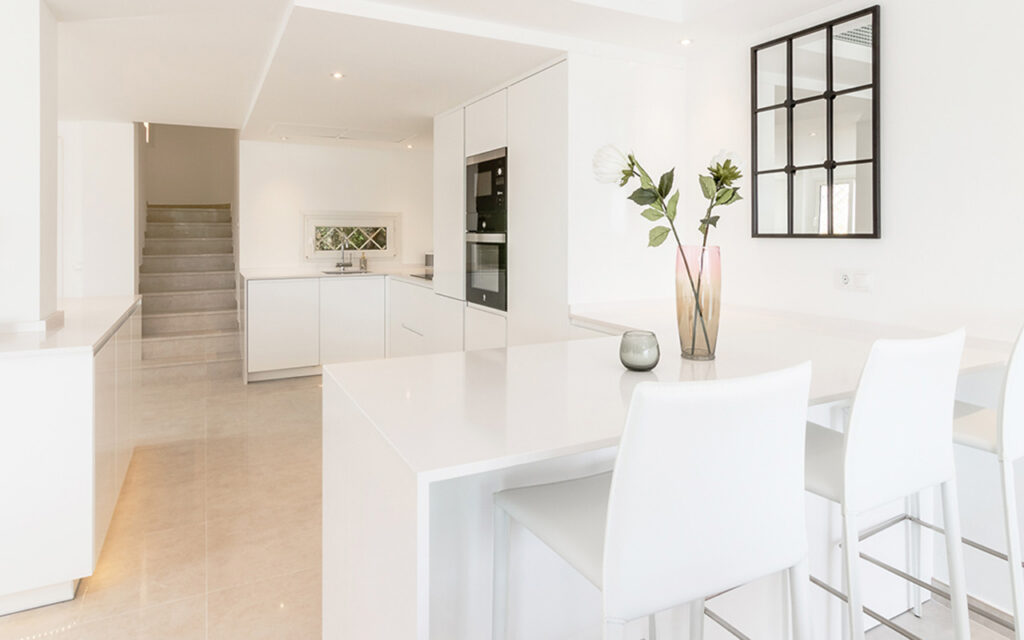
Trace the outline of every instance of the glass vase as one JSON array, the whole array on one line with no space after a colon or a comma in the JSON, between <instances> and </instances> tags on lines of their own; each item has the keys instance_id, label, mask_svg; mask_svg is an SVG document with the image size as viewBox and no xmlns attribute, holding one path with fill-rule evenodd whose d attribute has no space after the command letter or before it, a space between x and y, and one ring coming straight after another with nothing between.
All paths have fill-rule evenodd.
<instances>
[{"instance_id":1,"label":"glass vase","mask_svg":"<svg viewBox=\"0 0 1024 640\"><path fill-rule=\"evenodd\" d=\"M695 360L714 360L719 328L721 282L720 247L683 246L681 250L677 250L676 271L676 288L677 318L681 355L685 358Z\"/></svg>"}]
</instances>

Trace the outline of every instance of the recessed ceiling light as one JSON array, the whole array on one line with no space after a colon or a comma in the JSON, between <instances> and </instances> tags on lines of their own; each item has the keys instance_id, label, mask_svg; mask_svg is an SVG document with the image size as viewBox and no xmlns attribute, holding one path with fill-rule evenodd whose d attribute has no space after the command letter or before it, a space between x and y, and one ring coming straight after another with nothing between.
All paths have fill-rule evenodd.
<instances>
[{"instance_id":1,"label":"recessed ceiling light","mask_svg":"<svg viewBox=\"0 0 1024 640\"><path fill-rule=\"evenodd\" d=\"M692 40L688 38L683 38L685 39L680 40L679 44L683 46L687 46L691 45L693 41Z\"/></svg>"},{"instance_id":2,"label":"recessed ceiling light","mask_svg":"<svg viewBox=\"0 0 1024 640\"><path fill-rule=\"evenodd\" d=\"M413 144L407 144L406 147L408 149L412 149L414 148Z\"/></svg>"},{"instance_id":3,"label":"recessed ceiling light","mask_svg":"<svg viewBox=\"0 0 1024 640\"><path fill-rule=\"evenodd\" d=\"M343 73L336 71L331 74L331 77L335 79L341 79L344 77Z\"/></svg>"},{"instance_id":4,"label":"recessed ceiling light","mask_svg":"<svg viewBox=\"0 0 1024 640\"><path fill-rule=\"evenodd\" d=\"M816 132L810 132L810 137L816 137Z\"/></svg>"},{"instance_id":5,"label":"recessed ceiling light","mask_svg":"<svg viewBox=\"0 0 1024 640\"><path fill-rule=\"evenodd\" d=\"M280 139L282 141L287 141L289 139L288 136L281 136Z\"/></svg>"}]
</instances>

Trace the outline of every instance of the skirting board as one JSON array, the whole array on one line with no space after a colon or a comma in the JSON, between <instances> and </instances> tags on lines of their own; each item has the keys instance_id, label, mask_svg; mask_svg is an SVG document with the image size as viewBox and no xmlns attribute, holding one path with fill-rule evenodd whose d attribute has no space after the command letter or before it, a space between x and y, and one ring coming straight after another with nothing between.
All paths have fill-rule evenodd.
<instances>
[{"instance_id":1,"label":"skirting board","mask_svg":"<svg viewBox=\"0 0 1024 640\"><path fill-rule=\"evenodd\" d=\"M254 382L322 375L322 368L318 365L309 367L302 367L291 369L257 372L249 372L246 377L246 382Z\"/></svg>"},{"instance_id":2,"label":"skirting board","mask_svg":"<svg viewBox=\"0 0 1024 640\"><path fill-rule=\"evenodd\" d=\"M67 601L74 598L79 581L74 580L20 592L0 596L0 616Z\"/></svg>"}]
</instances>

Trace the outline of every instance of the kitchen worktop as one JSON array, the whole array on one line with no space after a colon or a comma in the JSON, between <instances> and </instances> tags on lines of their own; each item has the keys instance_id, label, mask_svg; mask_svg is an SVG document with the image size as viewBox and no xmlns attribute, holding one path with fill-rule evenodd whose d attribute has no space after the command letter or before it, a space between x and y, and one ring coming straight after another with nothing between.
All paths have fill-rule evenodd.
<instances>
[{"instance_id":1,"label":"kitchen worktop","mask_svg":"<svg viewBox=\"0 0 1024 640\"><path fill-rule=\"evenodd\" d=\"M645 374L626 371L618 361L619 337L550 343L390 360L329 365L323 371L361 408L413 472L433 477L481 471L613 444L620 435L632 389L639 381L705 380L753 375L812 360L814 369L810 402L818 405L852 394L873 341L881 337L917 337L925 332L867 323L730 306L723 310L717 358L707 363L681 359L672 319L657 302L642 306L574 309L573 320L610 327L653 329L659 336L663 356L657 368ZM1006 351L1002 349L972 346L965 350L962 366L967 369L1004 362Z\"/></svg>"},{"instance_id":2,"label":"kitchen worktop","mask_svg":"<svg viewBox=\"0 0 1024 640\"><path fill-rule=\"evenodd\" d=\"M340 274L330 274L322 272L335 268L329 265L319 265L307 267L264 268L243 269L239 274L245 280L293 279L308 278L326 278L330 279L349 278L385 277L433 289L432 281L417 277L411 274L424 272L424 266L402 265L394 267L375 267L371 270L364 272L351 272Z\"/></svg>"},{"instance_id":3,"label":"kitchen worktop","mask_svg":"<svg viewBox=\"0 0 1024 640\"><path fill-rule=\"evenodd\" d=\"M110 297L64 298L59 305L64 313L64 322L61 327L45 332L0 333L0 357L24 355L30 352L46 351L55 353L60 351L81 350L97 351L139 303L140 296L112 296Z\"/></svg>"}]
</instances>

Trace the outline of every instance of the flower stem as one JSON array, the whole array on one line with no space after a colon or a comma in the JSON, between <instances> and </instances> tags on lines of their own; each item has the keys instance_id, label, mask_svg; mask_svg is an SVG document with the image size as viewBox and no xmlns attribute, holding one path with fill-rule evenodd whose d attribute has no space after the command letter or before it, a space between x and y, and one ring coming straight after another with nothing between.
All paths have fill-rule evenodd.
<instances>
[{"instance_id":1,"label":"flower stem","mask_svg":"<svg viewBox=\"0 0 1024 640\"><path fill-rule=\"evenodd\" d=\"M699 257L700 261L700 267L698 271L698 275L695 292L695 296L699 299L700 294L702 287L702 278L704 269L705 255L705 251L710 225L710 219L711 213L715 205L715 201L712 197L704 219L703 239L702 237L701 249ZM695 351L696 335L696 322L694 322L691 337L691 351ZM709 355L712 348L708 342ZM705 328L705 339L708 343L707 336Z\"/></svg>"}]
</instances>

